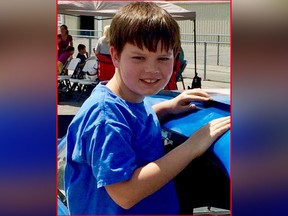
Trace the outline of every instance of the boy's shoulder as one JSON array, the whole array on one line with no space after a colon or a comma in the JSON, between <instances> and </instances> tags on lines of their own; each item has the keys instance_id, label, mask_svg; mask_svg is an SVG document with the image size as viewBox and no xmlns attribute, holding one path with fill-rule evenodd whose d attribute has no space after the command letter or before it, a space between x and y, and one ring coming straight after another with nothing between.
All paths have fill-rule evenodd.
<instances>
[{"instance_id":1,"label":"boy's shoulder","mask_svg":"<svg viewBox=\"0 0 288 216\"><path fill-rule=\"evenodd\" d=\"M95 125L105 122L105 124L115 122L119 123L120 122L135 122L136 117L135 117L133 109L123 100L114 94L104 85L100 83L95 88L88 99L84 102L79 111L76 115L78 120L83 121L90 124Z\"/></svg>"},{"instance_id":2,"label":"boy's shoulder","mask_svg":"<svg viewBox=\"0 0 288 216\"><path fill-rule=\"evenodd\" d=\"M132 103L125 100L118 96L109 89L105 84L106 83L99 83L92 92L90 96L85 102L90 108L91 106L97 109L101 109L108 113L109 112L116 114L114 113L124 113L128 114L129 112L132 116L135 111L140 111L144 109L144 102L138 104L136 103Z\"/></svg>"},{"instance_id":3,"label":"boy's shoulder","mask_svg":"<svg viewBox=\"0 0 288 216\"><path fill-rule=\"evenodd\" d=\"M90 107L91 106L94 108L102 109L105 105L106 108L115 106L116 103L119 103L119 98L105 86L106 85L100 82L94 89L91 94L89 98L87 99L83 105L83 107L88 106Z\"/></svg>"}]
</instances>

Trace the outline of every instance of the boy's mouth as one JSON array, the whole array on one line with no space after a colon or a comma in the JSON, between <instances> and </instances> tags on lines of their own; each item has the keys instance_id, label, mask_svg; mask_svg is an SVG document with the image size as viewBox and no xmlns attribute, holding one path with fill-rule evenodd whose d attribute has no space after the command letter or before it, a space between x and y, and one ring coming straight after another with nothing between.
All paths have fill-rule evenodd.
<instances>
[{"instance_id":1,"label":"boy's mouth","mask_svg":"<svg viewBox=\"0 0 288 216\"><path fill-rule=\"evenodd\" d=\"M157 83L160 79L139 79L146 84L153 84Z\"/></svg>"}]
</instances>

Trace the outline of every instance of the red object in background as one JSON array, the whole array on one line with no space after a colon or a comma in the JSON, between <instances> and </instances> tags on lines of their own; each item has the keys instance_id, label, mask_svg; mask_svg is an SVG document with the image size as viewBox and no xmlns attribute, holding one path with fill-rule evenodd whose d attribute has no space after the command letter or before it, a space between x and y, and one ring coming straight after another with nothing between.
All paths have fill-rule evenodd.
<instances>
[{"instance_id":1,"label":"red object in background","mask_svg":"<svg viewBox=\"0 0 288 216\"><path fill-rule=\"evenodd\" d=\"M101 54L97 54L96 57L97 57L98 65L98 79L101 81L110 80L113 76L115 72L115 68L114 66L110 55Z\"/></svg>"},{"instance_id":2,"label":"red object in background","mask_svg":"<svg viewBox=\"0 0 288 216\"><path fill-rule=\"evenodd\" d=\"M170 79L168 83L164 88L164 90L178 90L177 83L177 74L180 69L181 64L179 56L179 54L175 59L174 63L173 72Z\"/></svg>"}]
</instances>

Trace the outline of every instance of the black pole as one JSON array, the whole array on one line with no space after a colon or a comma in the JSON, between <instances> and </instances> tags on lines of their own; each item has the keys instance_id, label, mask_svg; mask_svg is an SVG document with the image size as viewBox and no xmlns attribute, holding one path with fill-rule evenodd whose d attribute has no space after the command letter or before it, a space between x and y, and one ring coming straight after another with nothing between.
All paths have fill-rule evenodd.
<instances>
[{"instance_id":1,"label":"black pole","mask_svg":"<svg viewBox=\"0 0 288 216\"><path fill-rule=\"evenodd\" d=\"M196 19L194 19L194 31L193 29L194 33L194 58L195 72L195 77L197 74L197 67L196 69L197 64L196 61L197 63L196 54Z\"/></svg>"},{"instance_id":2,"label":"black pole","mask_svg":"<svg viewBox=\"0 0 288 216\"><path fill-rule=\"evenodd\" d=\"M195 88L201 88L201 78L197 76L197 65L196 50L196 19L192 20L194 21L194 31L193 29L194 35L194 61L195 69L195 73L194 77L192 81L191 88L188 86L188 89Z\"/></svg>"}]
</instances>

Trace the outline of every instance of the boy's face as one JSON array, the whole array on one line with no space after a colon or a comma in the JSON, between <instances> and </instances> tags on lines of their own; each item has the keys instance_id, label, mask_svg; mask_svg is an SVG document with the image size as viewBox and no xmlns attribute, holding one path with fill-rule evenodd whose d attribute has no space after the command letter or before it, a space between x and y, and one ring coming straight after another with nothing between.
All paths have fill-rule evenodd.
<instances>
[{"instance_id":1,"label":"boy's face","mask_svg":"<svg viewBox=\"0 0 288 216\"><path fill-rule=\"evenodd\" d=\"M81 55L82 54L85 54L86 52L86 47L80 50Z\"/></svg>"},{"instance_id":2,"label":"boy's face","mask_svg":"<svg viewBox=\"0 0 288 216\"><path fill-rule=\"evenodd\" d=\"M168 50L169 51L161 50L161 44L159 41L156 52L149 52L149 50L145 48L143 50L134 45L130 44L125 45L122 52L119 57L113 47L111 47L111 52L113 61L116 68L118 68L119 74L121 78L120 81L120 87L122 92L125 92L125 96L126 96L131 100L135 100L135 102L143 100L144 96L156 94L157 93L166 86L171 76L173 69L174 58L172 49Z\"/></svg>"}]
</instances>

